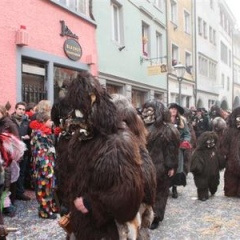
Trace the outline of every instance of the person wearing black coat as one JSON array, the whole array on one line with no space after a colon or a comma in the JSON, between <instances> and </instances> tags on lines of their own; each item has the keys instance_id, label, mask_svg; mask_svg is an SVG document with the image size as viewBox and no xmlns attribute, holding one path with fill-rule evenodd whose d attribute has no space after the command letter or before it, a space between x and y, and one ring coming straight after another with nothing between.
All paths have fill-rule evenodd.
<instances>
[{"instance_id":1,"label":"person wearing black coat","mask_svg":"<svg viewBox=\"0 0 240 240\"><path fill-rule=\"evenodd\" d=\"M24 194L25 190L24 184L27 165L29 160L29 155L28 151L30 151L30 142L31 130L29 126L29 120L27 116L25 115L26 107L26 103L24 102L18 102L15 106L15 111L11 116L12 121L16 124L19 134L21 140L26 144L27 148L27 149L24 153L24 155L20 161L19 165L20 169L20 175L17 181L16 192L16 199L24 201L32 200L30 198ZM13 203L14 202L15 198L12 198Z\"/></svg>"}]
</instances>

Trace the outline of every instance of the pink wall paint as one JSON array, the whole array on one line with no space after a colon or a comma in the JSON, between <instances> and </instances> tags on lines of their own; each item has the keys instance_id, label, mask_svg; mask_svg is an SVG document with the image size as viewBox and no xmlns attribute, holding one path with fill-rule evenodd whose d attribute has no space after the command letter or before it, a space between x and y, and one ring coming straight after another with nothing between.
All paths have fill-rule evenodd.
<instances>
[{"instance_id":1,"label":"pink wall paint","mask_svg":"<svg viewBox=\"0 0 240 240\"><path fill-rule=\"evenodd\" d=\"M17 47L15 42L16 38L16 31L20 29L20 25L24 25L29 35L29 45L24 47L30 47L29 48L66 58L63 47L64 41L68 38L60 36L61 29L60 20L64 20L71 31L79 37L78 41L82 48L83 54L79 62L85 63L87 55L92 55L92 59L95 64L91 66L91 72L95 75L97 75L97 59L96 36L95 38L96 29L95 25L91 24L77 16L58 6L52 3L48 0L16 0L18 1L0 0L0 7L1 11L0 18L0 34L1 38L0 43L0 54L1 58L0 67L0 104L4 104L9 100L13 109L16 102L16 49Z\"/></svg>"}]
</instances>

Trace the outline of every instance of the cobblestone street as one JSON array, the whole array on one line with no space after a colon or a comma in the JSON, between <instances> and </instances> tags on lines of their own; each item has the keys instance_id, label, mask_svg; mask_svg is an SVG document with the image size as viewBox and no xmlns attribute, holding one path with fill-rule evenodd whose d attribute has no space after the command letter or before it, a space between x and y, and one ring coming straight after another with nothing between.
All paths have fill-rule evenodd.
<instances>
[{"instance_id":1,"label":"cobblestone street","mask_svg":"<svg viewBox=\"0 0 240 240\"><path fill-rule=\"evenodd\" d=\"M170 195L168 202L164 221L162 222L157 230L151 231L151 239L154 240L174 240L172 239L181 240L186 240L190 239L195 240L208 240L212 239L221 240L234 240L240 239L240 210L239 199L235 198L226 198L223 194L223 173L221 173L221 182L216 196L210 198L208 201L204 202L197 200L196 189L193 182L192 174L188 174L188 184L185 188L181 187L178 188L179 195L178 199L173 199ZM37 214L37 205L35 200L27 202L17 201L17 215L13 218L5 217L5 222L7 226L20 228L18 232L9 234L7 239L10 240L20 239L27 240L64 240L65 233L58 225L57 220L44 220L39 218ZM33 192L27 192L28 195L34 198Z\"/></svg>"}]
</instances>

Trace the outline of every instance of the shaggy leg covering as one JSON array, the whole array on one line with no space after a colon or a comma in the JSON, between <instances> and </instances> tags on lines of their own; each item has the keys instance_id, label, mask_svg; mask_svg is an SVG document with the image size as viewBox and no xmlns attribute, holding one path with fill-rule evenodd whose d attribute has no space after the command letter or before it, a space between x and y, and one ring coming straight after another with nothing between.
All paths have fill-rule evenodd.
<instances>
[{"instance_id":1,"label":"shaggy leg covering","mask_svg":"<svg viewBox=\"0 0 240 240\"><path fill-rule=\"evenodd\" d=\"M240 196L239 190L238 190L240 187L240 178L227 170L226 169L224 176L224 190L225 196L229 197L233 197Z\"/></svg>"}]
</instances>

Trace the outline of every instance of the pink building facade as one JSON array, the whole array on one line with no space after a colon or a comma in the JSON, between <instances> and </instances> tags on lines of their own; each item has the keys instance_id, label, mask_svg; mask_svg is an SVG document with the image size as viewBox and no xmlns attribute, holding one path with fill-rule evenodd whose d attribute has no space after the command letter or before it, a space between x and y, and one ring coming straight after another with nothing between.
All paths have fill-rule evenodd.
<instances>
[{"instance_id":1,"label":"pink building facade","mask_svg":"<svg viewBox=\"0 0 240 240\"><path fill-rule=\"evenodd\" d=\"M90 18L90 14L86 9L86 14L80 13L70 9L62 0L19 0L15 1L1 0L0 5L1 12L0 19L0 36L1 34L0 54L1 58L0 69L1 74L0 79L0 104L4 106L8 100L12 106L11 111L13 111L15 103L19 101L32 102L37 102L43 99L48 99L53 103L64 87L64 81L76 76L79 71L85 70L90 71L93 75L97 75L98 68L97 63L96 30L96 24L94 20Z\"/></svg>"}]
</instances>

